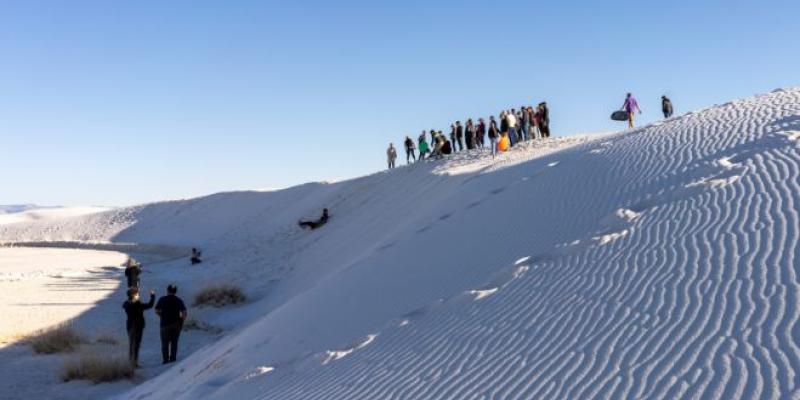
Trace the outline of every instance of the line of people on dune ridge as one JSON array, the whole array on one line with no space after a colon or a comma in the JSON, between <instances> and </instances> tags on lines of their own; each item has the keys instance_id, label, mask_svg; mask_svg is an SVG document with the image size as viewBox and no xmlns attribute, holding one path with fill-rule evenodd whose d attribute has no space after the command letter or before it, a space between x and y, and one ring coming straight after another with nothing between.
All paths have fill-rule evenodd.
<instances>
[{"instance_id":1,"label":"line of people on dune ridge","mask_svg":"<svg viewBox=\"0 0 800 400\"><path fill-rule=\"evenodd\" d=\"M505 151L521 142L539 138L544 139L550 137L550 125L549 110L546 102L541 102L536 107L528 106L522 106L519 110L513 109L502 111L499 115L499 125L494 116L490 116L488 124L483 118L478 118L475 123L470 117L463 126L459 120L450 126L449 139L440 130L421 131L416 143L407 135L404 142L407 162L422 160L426 158L441 158L446 155L465 150L482 149L488 145L494 156L499 152ZM391 142L386 152L389 169L395 168L396 164L397 152L394 146ZM430 146L427 138L430 134ZM418 158L415 150L419 150Z\"/></svg>"},{"instance_id":2,"label":"line of people on dune ridge","mask_svg":"<svg viewBox=\"0 0 800 400\"><path fill-rule=\"evenodd\" d=\"M404 141L406 155L406 163L421 161L426 158L439 158L462 150L483 149L486 144L485 139L488 135L490 149L494 157L499 152L506 151L520 142L536 139L545 139L550 137L550 125L549 110L546 102L540 102L537 107L523 106L519 111L512 109L501 112L499 116L500 126L492 115L488 127L483 118L478 118L476 123L470 118L463 127L459 121L451 125L449 139L439 130L422 131L416 142L407 135ZM642 111L632 93L628 93L621 109L625 111L629 128L634 128L635 113ZM391 142L386 150L388 169L396 168L397 150ZM673 113L673 107L670 99L664 94L661 98L663 118L670 118ZM430 133L430 146L426 136Z\"/></svg>"}]
</instances>

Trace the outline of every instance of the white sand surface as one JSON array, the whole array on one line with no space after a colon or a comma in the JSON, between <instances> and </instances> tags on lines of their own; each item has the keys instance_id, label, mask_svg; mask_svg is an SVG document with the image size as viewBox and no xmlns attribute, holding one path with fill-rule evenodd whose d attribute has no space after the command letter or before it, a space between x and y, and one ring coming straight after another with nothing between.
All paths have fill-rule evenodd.
<instances>
[{"instance_id":1,"label":"white sand surface","mask_svg":"<svg viewBox=\"0 0 800 400\"><path fill-rule=\"evenodd\" d=\"M121 266L127 256L121 253L106 251L34 248L0 248L0 314L3 322L0 326L0 347L6 346L12 341L34 331L64 322L76 317L93 307L99 301L109 296L120 284Z\"/></svg>"}]
</instances>

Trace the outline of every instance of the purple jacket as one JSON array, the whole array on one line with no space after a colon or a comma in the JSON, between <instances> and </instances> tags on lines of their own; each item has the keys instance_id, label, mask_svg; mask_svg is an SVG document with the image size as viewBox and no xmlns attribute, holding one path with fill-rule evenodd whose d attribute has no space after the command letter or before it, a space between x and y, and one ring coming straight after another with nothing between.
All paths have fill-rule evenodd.
<instances>
[{"instance_id":1,"label":"purple jacket","mask_svg":"<svg viewBox=\"0 0 800 400\"><path fill-rule=\"evenodd\" d=\"M639 109L638 103L636 99L632 96L628 97L627 97L623 105L623 107L627 112L632 113Z\"/></svg>"}]
</instances>

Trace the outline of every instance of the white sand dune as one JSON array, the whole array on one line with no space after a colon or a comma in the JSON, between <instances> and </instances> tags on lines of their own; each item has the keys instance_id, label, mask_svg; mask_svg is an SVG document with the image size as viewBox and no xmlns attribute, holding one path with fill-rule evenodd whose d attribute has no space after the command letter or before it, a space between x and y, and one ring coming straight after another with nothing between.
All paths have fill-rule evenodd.
<instances>
[{"instance_id":1,"label":"white sand dune","mask_svg":"<svg viewBox=\"0 0 800 400\"><path fill-rule=\"evenodd\" d=\"M311 184L268 193L249 192L221 194L199 199L155 204L55 222L0 226L0 240L91 240L203 247L208 257L199 273L171 274L184 287L221 279L239 284L251 294L251 303L228 310L204 311L203 317L226 331L170 368L116 398L123 399L622 399L656 398L771 399L800 398L798 330L798 246L800 242L800 149L795 133L800 130L800 89L789 89L729 103L614 135L568 138L524 146L494 160L487 154L460 154L442 162L432 162L333 184ZM297 230L296 219L315 216L321 207L331 208L332 221L315 232Z\"/></svg>"},{"instance_id":2,"label":"white sand dune","mask_svg":"<svg viewBox=\"0 0 800 400\"><path fill-rule=\"evenodd\" d=\"M75 217L102 212L110 210L108 207L53 207L51 208L34 208L25 210L20 212L6 213L0 213L0 225L12 224L24 222L39 221L51 221L57 219L62 219Z\"/></svg>"}]
</instances>

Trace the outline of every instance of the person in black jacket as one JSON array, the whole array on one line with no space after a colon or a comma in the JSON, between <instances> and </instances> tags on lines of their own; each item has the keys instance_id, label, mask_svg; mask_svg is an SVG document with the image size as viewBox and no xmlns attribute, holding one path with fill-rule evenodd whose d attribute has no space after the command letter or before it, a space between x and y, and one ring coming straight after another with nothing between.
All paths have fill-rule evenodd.
<instances>
[{"instance_id":1,"label":"person in black jacket","mask_svg":"<svg viewBox=\"0 0 800 400\"><path fill-rule=\"evenodd\" d=\"M179 337L185 320L187 316L186 308L182 300L176 295L177 291L177 286L172 284L167 287L167 295L160 298L156 306L156 312L160 317L160 333L162 348L162 360L164 364L176 361Z\"/></svg>"},{"instance_id":2,"label":"person in black jacket","mask_svg":"<svg viewBox=\"0 0 800 400\"><path fill-rule=\"evenodd\" d=\"M441 153L444 155L450 155L452 152L452 146L450 142L445 140L441 148Z\"/></svg>"},{"instance_id":3,"label":"person in black jacket","mask_svg":"<svg viewBox=\"0 0 800 400\"><path fill-rule=\"evenodd\" d=\"M464 130L459 120L456 123L456 142L452 144L454 151L457 144L458 151L463 151L464 147L463 139L464 135Z\"/></svg>"},{"instance_id":4,"label":"person in black jacket","mask_svg":"<svg viewBox=\"0 0 800 400\"><path fill-rule=\"evenodd\" d=\"M202 263L202 258L201 260L202 255L201 251L196 248L192 248L192 251L190 259L191 264L194 265L201 263Z\"/></svg>"},{"instance_id":5,"label":"person in black jacket","mask_svg":"<svg viewBox=\"0 0 800 400\"><path fill-rule=\"evenodd\" d=\"M468 150L474 149L476 145L476 131L475 126L471 118L467 120L465 128L465 134L466 146Z\"/></svg>"},{"instance_id":6,"label":"person in black jacket","mask_svg":"<svg viewBox=\"0 0 800 400\"><path fill-rule=\"evenodd\" d=\"M491 147L492 155L496 155L497 151L497 141L500 135L500 131L495 120L494 116L490 116L490 123L488 131L488 135L489 141Z\"/></svg>"},{"instance_id":7,"label":"person in black jacket","mask_svg":"<svg viewBox=\"0 0 800 400\"><path fill-rule=\"evenodd\" d=\"M145 326L144 311L153 307L155 299L155 292L151 289L149 302L145 304L140 301L139 292L138 288L129 288L127 292L128 299L123 304L123 308L127 315L126 327L129 340L129 358L131 365L135 368L139 368L138 360L143 331Z\"/></svg>"},{"instance_id":8,"label":"person in black jacket","mask_svg":"<svg viewBox=\"0 0 800 400\"><path fill-rule=\"evenodd\" d=\"M481 148L483 148L485 142L484 142L486 131L486 125L483 118L479 118L478 123L476 129L476 134L477 146Z\"/></svg>"},{"instance_id":9,"label":"person in black jacket","mask_svg":"<svg viewBox=\"0 0 800 400\"><path fill-rule=\"evenodd\" d=\"M550 138L550 129L549 110L547 106L546 102L542 102L538 105L540 116L540 132L542 138Z\"/></svg>"},{"instance_id":10,"label":"person in black jacket","mask_svg":"<svg viewBox=\"0 0 800 400\"><path fill-rule=\"evenodd\" d=\"M663 97L662 95L662 111L664 115L664 119L669 118L673 115L673 107L670 99L668 98L664 95Z\"/></svg>"},{"instance_id":11,"label":"person in black jacket","mask_svg":"<svg viewBox=\"0 0 800 400\"><path fill-rule=\"evenodd\" d=\"M326 207L323 211L322 216L316 221L304 221L300 220L298 223L301 228L305 228L307 227L313 230L318 228L327 223L329 216L328 210Z\"/></svg>"},{"instance_id":12,"label":"person in black jacket","mask_svg":"<svg viewBox=\"0 0 800 400\"><path fill-rule=\"evenodd\" d=\"M407 159L407 163L408 165L410 163L410 159L413 159L416 163L415 146L415 145L412 139L408 136L406 136L404 143Z\"/></svg>"},{"instance_id":13,"label":"person in black jacket","mask_svg":"<svg viewBox=\"0 0 800 400\"><path fill-rule=\"evenodd\" d=\"M129 258L126 264L126 267L124 273L127 279L128 288L138 288L139 282L139 276L141 275L142 271L141 265L132 258Z\"/></svg>"}]
</instances>

